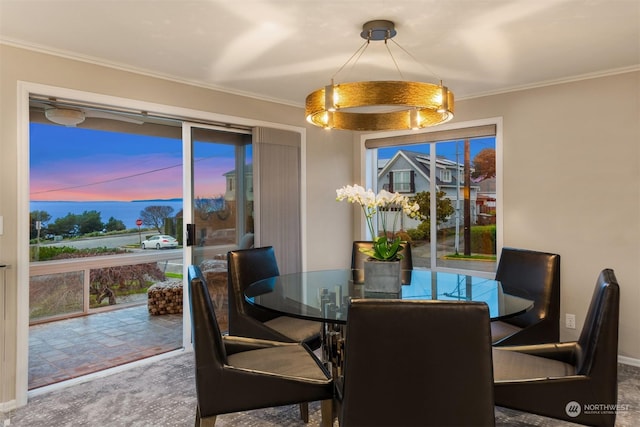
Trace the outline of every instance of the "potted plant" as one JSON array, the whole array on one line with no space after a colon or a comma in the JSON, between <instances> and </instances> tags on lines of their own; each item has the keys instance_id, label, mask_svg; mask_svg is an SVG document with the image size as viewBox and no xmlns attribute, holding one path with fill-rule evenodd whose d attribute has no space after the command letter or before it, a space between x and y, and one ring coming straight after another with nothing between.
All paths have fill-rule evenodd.
<instances>
[{"instance_id":1,"label":"potted plant","mask_svg":"<svg viewBox=\"0 0 640 427\"><path fill-rule=\"evenodd\" d=\"M419 205L401 194L382 190L376 195L371 189L366 190L360 185L348 185L336 190L337 196L336 201L344 200L361 206L367 225L372 237L372 248L360 248L360 251L369 256L370 261L365 263L365 290L385 292L400 292L400 263L403 240L395 234L401 213L411 218L421 218ZM381 210L391 210L395 211L393 215L382 215L380 220L381 232L377 236L373 223L375 214ZM375 266L376 261L383 265Z\"/></svg>"}]
</instances>

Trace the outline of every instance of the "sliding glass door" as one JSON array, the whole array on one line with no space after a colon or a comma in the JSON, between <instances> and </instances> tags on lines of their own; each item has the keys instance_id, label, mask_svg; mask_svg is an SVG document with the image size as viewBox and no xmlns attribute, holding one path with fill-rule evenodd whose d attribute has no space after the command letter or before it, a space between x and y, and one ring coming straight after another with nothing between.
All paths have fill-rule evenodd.
<instances>
[{"instance_id":1,"label":"sliding glass door","mask_svg":"<svg viewBox=\"0 0 640 427\"><path fill-rule=\"evenodd\" d=\"M31 98L29 129L30 253L28 298L29 330L28 389L34 389L181 348L183 344L182 311L182 271L183 257L178 223L182 214L183 188L181 123L166 120L151 122L103 110L101 118L89 117L90 108L79 101L52 101L47 96ZM81 122L64 126L51 120L52 112L59 114L83 112L88 116Z\"/></svg>"},{"instance_id":2,"label":"sliding glass door","mask_svg":"<svg viewBox=\"0 0 640 427\"><path fill-rule=\"evenodd\" d=\"M89 117L73 126L63 126L48 119L47 111L90 111L82 101L50 101L48 97L35 96L31 99L30 126L30 214L29 335L28 388L33 389L191 345L191 338L188 302L186 298L186 268L190 263L200 266L207 276L220 318L221 328L225 331L227 307L226 253L233 248L253 246L253 180L251 131L192 124L159 116L124 114L101 107L101 118Z\"/></svg>"},{"instance_id":3,"label":"sliding glass door","mask_svg":"<svg viewBox=\"0 0 640 427\"><path fill-rule=\"evenodd\" d=\"M185 194L191 195L185 203L185 267L192 264L200 267L207 280L221 330L226 330L228 306L226 255L232 249L253 247L254 237L253 174L251 136L250 131L232 131L212 126L194 125L185 123L183 128L185 164L189 164L185 171Z\"/></svg>"}]
</instances>

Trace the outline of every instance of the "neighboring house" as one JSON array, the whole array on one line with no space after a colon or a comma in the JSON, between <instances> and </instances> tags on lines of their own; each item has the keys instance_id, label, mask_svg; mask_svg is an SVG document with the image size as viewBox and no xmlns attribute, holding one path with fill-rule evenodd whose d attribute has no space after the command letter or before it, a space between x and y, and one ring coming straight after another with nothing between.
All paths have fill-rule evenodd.
<instances>
[{"instance_id":1,"label":"neighboring house","mask_svg":"<svg viewBox=\"0 0 640 427\"><path fill-rule=\"evenodd\" d=\"M235 168L223 174L226 181L224 194L220 197L196 199L194 220L198 236L198 244L202 246L221 245L226 245L237 242L240 238L237 233L253 232L253 201L254 201L252 164L247 164L245 168L245 181L247 208L249 209L247 221L243 230L236 230L236 215L238 211L236 205L237 176Z\"/></svg>"},{"instance_id":2,"label":"neighboring house","mask_svg":"<svg viewBox=\"0 0 640 427\"><path fill-rule=\"evenodd\" d=\"M228 202L235 202L236 198L236 190L237 186L236 179L236 173L235 169L224 174L226 181L226 188L224 196L224 200ZM253 190L253 169L252 164L246 164L245 167L245 188L247 189L246 200L250 202L254 201Z\"/></svg>"},{"instance_id":3,"label":"neighboring house","mask_svg":"<svg viewBox=\"0 0 640 427\"><path fill-rule=\"evenodd\" d=\"M487 224L496 224L496 179L495 178L489 178L478 182L479 188L477 195L476 203L478 215L478 224L484 225Z\"/></svg>"},{"instance_id":4,"label":"neighboring house","mask_svg":"<svg viewBox=\"0 0 640 427\"><path fill-rule=\"evenodd\" d=\"M391 192L397 192L410 197L419 192L428 192L430 188L430 155L423 153L405 150L399 150L390 160L380 160L378 170L378 188L385 189ZM458 210L460 217L460 223L463 223L464 189L464 165L442 157L436 157L436 166L435 177L436 190L445 192L445 197L450 200L454 208ZM478 205L480 184L472 182L470 189L471 211L471 223L476 225L478 218ZM402 228L406 230L417 226L420 222L403 217ZM446 228L455 226L455 214L445 223L439 227ZM493 202L495 207L495 188L492 195ZM490 195L486 194L483 198Z\"/></svg>"}]
</instances>

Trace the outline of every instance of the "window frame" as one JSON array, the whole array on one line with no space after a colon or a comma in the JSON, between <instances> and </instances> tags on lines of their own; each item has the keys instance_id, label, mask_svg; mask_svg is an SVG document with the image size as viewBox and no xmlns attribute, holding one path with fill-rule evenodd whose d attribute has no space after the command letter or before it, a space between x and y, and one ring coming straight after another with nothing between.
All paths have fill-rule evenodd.
<instances>
[{"instance_id":1,"label":"window frame","mask_svg":"<svg viewBox=\"0 0 640 427\"><path fill-rule=\"evenodd\" d=\"M368 148L379 148L397 145L423 144L427 142L445 141L452 139L461 138L461 136L472 138L485 135L490 126L495 129L496 170L496 251L499 255L504 244L503 203L503 117L492 117L490 118L446 124L419 130L395 131L360 134L360 150L359 154L360 170L360 180L366 188L372 188L375 192L379 191L377 183L377 171L378 163L377 150L372 150ZM496 273L438 266L435 260L436 254L433 250L430 270L437 271L472 274L480 277L493 278ZM358 218L360 227L354 231L354 239L371 239L365 223L362 219ZM430 216L435 217L436 206L432 203ZM393 144L384 144L393 137ZM431 227L433 232L436 226L434 222ZM435 154L435 149L431 152Z\"/></svg>"}]
</instances>

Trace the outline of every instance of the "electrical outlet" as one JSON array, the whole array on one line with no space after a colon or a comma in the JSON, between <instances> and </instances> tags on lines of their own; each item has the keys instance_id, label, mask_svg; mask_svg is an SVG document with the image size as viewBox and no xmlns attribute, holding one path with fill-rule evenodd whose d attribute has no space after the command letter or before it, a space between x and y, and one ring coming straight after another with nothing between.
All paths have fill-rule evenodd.
<instances>
[{"instance_id":1,"label":"electrical outlet","mask_svg":"<svg viewBox=\"0 0 640 427\"><path fill-rule=\"evenodd\" d=\"M573 314L566 314L566 318L565 323L566 328L571 329L575 329L576 327L576 322L575 315Z\"/></svg>"}]
</instances>

